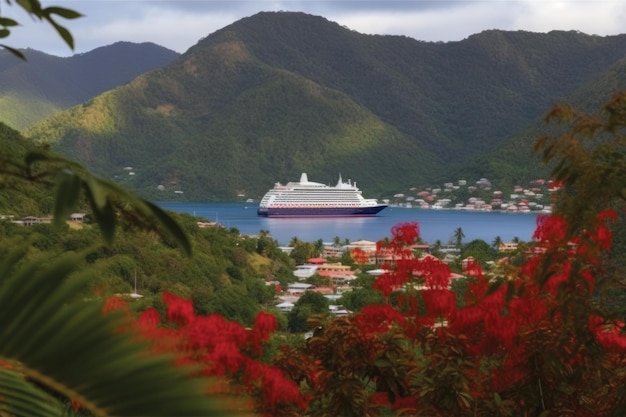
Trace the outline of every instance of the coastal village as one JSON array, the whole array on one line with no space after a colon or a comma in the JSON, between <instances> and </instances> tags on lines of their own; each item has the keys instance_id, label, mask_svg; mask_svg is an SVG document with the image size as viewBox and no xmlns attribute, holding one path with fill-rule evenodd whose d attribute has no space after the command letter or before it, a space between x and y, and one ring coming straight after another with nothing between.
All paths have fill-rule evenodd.
<instances>
[{"instance_id":1,"label":"coastal village","mask_svg":"<svg viewBox=\"0 0 626 417\"><path fill-rule=\"evenodd\" d=\"M391 250L381 249L376 242L361 240L343 245L331 244L326 244L320 257L308 259L306 263L297 266L293 272L294 282L289 283L286 288L281 288L278 281L267 281L266 285L275 285L277 289L277 303L275 307L286 314L292 310L302 295L308 291L317 292L329 300L329 313L335 316L345 316L352 313L339 303L343 294L356 288L353 281L362 273L375 277L389 272L387 268L396 261ZM433 256L431 245L417 243L411 246L411 255L420 261L425 262L431 261L448 263L459 262L460 268L460 273L450 272L450 282L470 277L475 270L471 267L477 262L472 256L459 260L461 250L452 244L435 249L442 258ZM500 242L497 252L503 255L503 259L518 249L518 242ZM355 260L358 266L354 267L335 261L343 257L347 253ZM283 247L282 250L289 254L293 247Z\"/></svg>"},{"instance_id":2,"label":"coastal village","mask_svg":"<svg viewBox=\"0 0 626 417\"><path fill-rule=\"evenodd\" d=\"M346 252L361 265L367 266L366 273L374 276L383 274L387 271L377 267L389 263L391 254L377 250L376 242L362 240L343 245L329 244L324 246L321 257L308 259L306 263L297 266L293 272L295 281L288 284L286 289L279 288L280 283L269 281L268 285L277 285L279 289L277 298L279 302L275 307L284 312L288 312L292 310L295 304L306 291L312 291L324 295L330 302L329 309L330 313L337 316L344 316L351 313L342 306L335 304L346 291L352 291L354 287L351 284L362 271L358 269L354 269L349 265L344 265L339 262L328 262L327 259L341 259ZM326 281L322 286L306 282L315 275ZM414 249L428 251L429 245L416 245ZM281 247L284 252L288 253L294 248L288 247Z\"/></svg>"},{"instance_id":3,"label":"coastal village","mask_svg":"<svg viewBox=\"0 0 626 417\"><path fill-rule=\"evenodd\" d=\"M440 186L421 188L412 188L406 192L395 194L392 199L385 200L388 204L400 206L433 209L454 209L488 211L497 210L509 212L551 212L552 194L559 188L553 181L542 179L536 179L525 185L515 185L509 190L504 191L493 187L492 182L484 177L472 183L462 179L452 182L447 182Z\"/></svg>"}]
</instances>

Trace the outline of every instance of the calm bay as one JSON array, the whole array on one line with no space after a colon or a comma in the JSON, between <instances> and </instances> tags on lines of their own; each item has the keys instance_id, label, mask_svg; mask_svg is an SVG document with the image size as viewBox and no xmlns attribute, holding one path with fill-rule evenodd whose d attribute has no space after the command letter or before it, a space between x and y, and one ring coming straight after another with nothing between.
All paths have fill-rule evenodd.
<instances>
[{"instance_id":1,"label":"calm bay","mask_svg":"<svg viewBox=\"0 0 626 417\"><path fill-rule=\"evenodd\" d=\"M391 228L398 223L415 222L419 225L422 239L431 244L438 240L445 243L454 241L454 231L460 227L465 235L464 243L478 238L490 243L498 236L504 241L509 241L516 237L523 241L530 241L535 228L538 213L519 213L487 212L446 209L425 209L394 207L389 207L374 217L336 218L268 218L256 216L257 204L235 203L157 202L161 208L175 212L186 213L211 221L215 221L228 228L237 228L242 234L255 235L262 230L269 231L270 235L281 245L286 245L294 236L303 241L311 242L321 239L326 242L332 242L335 237L353 242L361 239L376 241L391 236Z\"/></svg>"}]
</instances>

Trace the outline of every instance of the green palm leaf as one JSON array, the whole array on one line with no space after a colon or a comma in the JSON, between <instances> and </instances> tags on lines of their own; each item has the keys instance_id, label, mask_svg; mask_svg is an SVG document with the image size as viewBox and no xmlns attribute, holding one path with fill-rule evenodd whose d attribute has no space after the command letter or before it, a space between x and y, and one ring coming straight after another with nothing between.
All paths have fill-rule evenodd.
<instances>
[{"instance_id":1,"label":"green palm leaf","mask_svg":"<svg viewBox=\"0 0 626 417\"><path fill-rule=\"evenodd\" d=\"M14 370L6 369L0 369L0 390L7 401L0 404L0 415L8 414L21 416L36 417L58 414L56 409L52 406L53 402L52 398L46 396L44 392L25 379L22 375Z\"/></svg>"},{"instance_id":2,"label":"green palm leaf","mask_svg":"<svg viewBox=\"0 0 626 417\"><path fill-rule=\"evenodd\" d=\"M54 259L42 258L23 262L28 249L26 245L6 256L0 266L0 366L0 413L21 416L42 416L59 414L59 409L32 381L64 396L78 401L98 416L223 416L227 414L216 405L216 400L203 394L201 381L188 377L188 371L172 365L171 358L147 354L144 346L118 330L127 321L119 314L102 315L100 302L80 300L80 296L89 280L89 270L75 271L82 261L81 254L68 253Z\"/></svg>"},{"instance_id":3,"label":"green palm leaf","mask_svg":"<svg viewBox=\"0 0 626 417\"><path fill-rule=\"evenodd\" d=\"M112 182L94 176L79 164L56 154L41 150L36 150L28 153L24 159L24 164L10 163L16 171L15 175L32 181L49 182L56 185L55 205L53 215L57 225L64 223L70 213L78 208L80 193L84 192L93 213L95 220L100 226L105 241L110 244L113 240L118 218L136 226L159 233L162 237L169 236L187 255L191 254L192 248L189 240L180 226L165 212L157 206Z\"/></svg>"}]
</instances>

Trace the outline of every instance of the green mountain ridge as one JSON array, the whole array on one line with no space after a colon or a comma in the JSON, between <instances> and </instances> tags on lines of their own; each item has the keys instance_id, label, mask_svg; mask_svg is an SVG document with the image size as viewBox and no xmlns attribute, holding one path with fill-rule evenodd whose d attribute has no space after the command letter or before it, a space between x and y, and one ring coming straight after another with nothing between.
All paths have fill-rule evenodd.
<instances>
[{"instance_id":1,"label":"green mountain ridge","mask_svg":"<svg viewBox=\"0 0 626 417\"><path fill-rule=\"evenodd\" d=\"M70 107L86 101L110 89L125 83L141 74L167 64L177 57L178 53L152 43L117 42L111 45L97 48L89 52L68 57L58 57L30 49L23 50L27 61L22 61L6 51L0 51L0 119L6 124L17 129L23 129L46 117L60 112Z\"/></svg>"},{"instance_id":2,"label":"green mountain ridge","mask_svg":"<svg viewBox=\"0 0 626 417\"><path fill-rule=\"evenodd\" d=\"M317 16L287 12L264 12L234 23L206 37L172 63L40 123L25 133L36 141L49 143L58 151L152 199L236 200L238 195L258 199L276 181L296 180L303 171L314 181L335 183L338 173L357 181L367 196L388 197L399 191L464 174L517 183L546 173L537 156L529 152L542 126L536 123L555 102L575 98L605 102L608 87L595 91L593 86L605 79L607 86L623 85L621 60L626 54L625 35L602 37L559 31L547 33L485 31L458 42L432 43L399 36L363 35ZM584 90L585 96L574 96Z\"/></svg>"}]
</instances>

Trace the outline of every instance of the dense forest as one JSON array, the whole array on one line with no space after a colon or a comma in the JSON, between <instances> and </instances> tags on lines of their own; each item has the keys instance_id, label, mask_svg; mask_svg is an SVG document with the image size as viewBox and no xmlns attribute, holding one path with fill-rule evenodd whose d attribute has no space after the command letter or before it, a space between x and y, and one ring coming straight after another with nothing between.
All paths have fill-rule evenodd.
<instances>
[{"instance_id":1,"label":"dense forest","mask_svg":"<svg viewBox=\"0 0 626 417\"><path fill-rule=\"evenodd\" d=\"M363 35L320 17L299 13L269 12L242 19L207 36L170 64L39 123L24 134L80 162L103 177L110 178L150 199L164 200L182 197L173 191L183 191L185 200L235 200L239 194L256 200L276 182L294 180L304 171L321 182L333 181L340 173L357 181L368 196L385 197L415 187L467 177L488 178L503 188L547 175L547 170L531 150L534 139L546 129L541 120L552 105L563 100L594 111L617 85L623 85L624 35L602 37L562 31L546 33L486 31L457 42L430 43L399 36Z\"/></svg>"}]
</instances>

